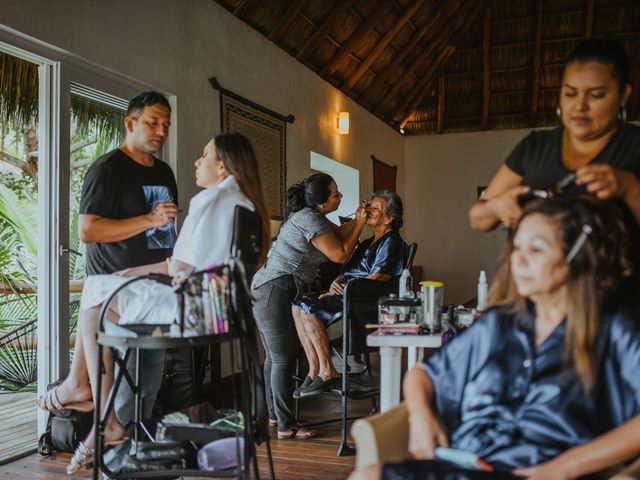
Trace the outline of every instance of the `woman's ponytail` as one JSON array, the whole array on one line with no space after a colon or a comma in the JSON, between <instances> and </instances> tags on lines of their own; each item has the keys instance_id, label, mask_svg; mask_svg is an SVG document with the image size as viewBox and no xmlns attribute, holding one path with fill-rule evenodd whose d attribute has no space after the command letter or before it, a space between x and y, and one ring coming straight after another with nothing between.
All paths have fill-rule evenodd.
<instances>
[{"instance_id":1,"label":"woman's ponytail","mask_svg":"<svg viewBox=\"0 0 640 480\"><path fill-rule=\"evenodd\" d=\"M287 190L286 213L286 217L288 217L292 214L296 212L301 210L307 206L305 200L305 193L304 180L294 184Z\"/></svg>"},{"instance_id":2,"label":"woman's ponytail","mask_svg":"<svg viewBox=\"0 0 640 480\"><path fill-rule=\"evenodd\" d=\"M334 181L330 175L323 173L316 173L293 185L287 190L287 201L286 216L287 218L294 213L299 211L306 207L313 208L318 204L326 202L329 199L330 193L329 185Z\"/></svg>"}]
</instances>

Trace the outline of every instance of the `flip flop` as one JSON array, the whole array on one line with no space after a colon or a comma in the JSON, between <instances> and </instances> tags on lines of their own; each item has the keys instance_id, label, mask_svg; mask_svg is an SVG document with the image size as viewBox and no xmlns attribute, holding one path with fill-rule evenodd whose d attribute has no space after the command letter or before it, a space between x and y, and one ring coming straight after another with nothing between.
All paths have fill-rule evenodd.
<instances>
[{"instance_id":1,"label":"flip flop","mask_svg":"<svg viewBox=\"0 0 640 480\"><path fill-rule=\"evenodd\" d=\"M277 434L277 438L281 440L287 439L294 440L307 440L313 438L317 436L317 432L302 425L298 424L290 430L282 432L278 431Z\"/></svg>"}]
</instances>

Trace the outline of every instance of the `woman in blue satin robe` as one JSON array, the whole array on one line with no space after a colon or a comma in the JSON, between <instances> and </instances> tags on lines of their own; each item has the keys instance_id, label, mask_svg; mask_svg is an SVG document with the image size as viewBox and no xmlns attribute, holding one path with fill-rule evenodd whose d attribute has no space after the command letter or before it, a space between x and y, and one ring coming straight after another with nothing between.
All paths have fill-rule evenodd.
<instances>
[{"instance_id":1,"label":"woman in blue satin robe","mask_svg":"<svg viewBox=\"0 0 640 480\"><path fill-rule=\"evenodd\" d=\"M293 393L295 398L317 395L341 379L332 362L328 338L325 329L336 313L341 312L343 307L343 290L348 281L355 278L367 278L388 281L402 273L406 246L398 231L403 223L403 207L401 199L397 194L387 191L381 191L372 193L372 198L366 209L367 217L366 223L373 233L373 237L363 241L356 249L352 257L347 263L342 273L332 282L329 292L316 299L302 298L295 303L292 309L297 331L309 363L309 372L300 388Z\"/></svg>"},{"instance_id":2,"label":"woman in blue satin robe","mask_svg":"<svg viewBox=\"0 0 640 480\"><path fill-rule=\"evenodd\" d=\"M409 448L415 460L375 467L355 473L352 479L375 478L412 480L497 478L574 479L614 466L640 455L640 322L636 316L609 303L620 279L630 274L626 230L614 205L584 197L541 201L527 206L510 240L491 293L491 307L472 326L408 373L403 386L409 414ZM490 474L465 470L434 459L436 447L450 447L475 453L498 470Z\"/></svg>"}]
</instances>

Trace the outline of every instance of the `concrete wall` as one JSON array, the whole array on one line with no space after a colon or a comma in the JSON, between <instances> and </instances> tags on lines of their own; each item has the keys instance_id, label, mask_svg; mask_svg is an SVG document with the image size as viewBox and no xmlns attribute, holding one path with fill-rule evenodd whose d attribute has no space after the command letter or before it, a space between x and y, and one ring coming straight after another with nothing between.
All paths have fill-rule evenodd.
<instances>
[{"instance_id":1,"label":"concrete wall","mask_svg":"<svg viewBox=\"0 0 640 480\"><path fill-rule=\"evenodd\" d=\"M481 269L486 270L491 282L495 264L504 242L505 234L503 228L487 234L476 232L469 227L468 211L476 197L477 186L486 186L513 147L527 134L528 130L499 131L411 137L405 138L405 239L419 243L415 264L423 266L425 279L445 281L445 303L461 303L475 296L478 276Z\"/></svg>"},{"instance_id":2,"label":"concrete wall","mask_svg":"<svg viewBox=\"0 0 640 480\"><path fill-rule=\"evenodd\" d=\"M174 124L177 131L177 174L182 206L195 192L193 163L210 137L220 130L218 94L210 86L207 79L216 75L222 86L280 113L296 115L295 124L287 126L287 185L309 174L309 151L314 151L359 169L361 192L369 192L372 187L371 153L403 170L404 142L401 136L251 28L238 20L212 0L55 0L2 0L0 22L11 28L71 53L175 95L178 99ZM350 111L352 132L348 135L335 134L335 118L340 110ZM403 191L401 179L398 187Z\"/></svg>"}]
</instances>

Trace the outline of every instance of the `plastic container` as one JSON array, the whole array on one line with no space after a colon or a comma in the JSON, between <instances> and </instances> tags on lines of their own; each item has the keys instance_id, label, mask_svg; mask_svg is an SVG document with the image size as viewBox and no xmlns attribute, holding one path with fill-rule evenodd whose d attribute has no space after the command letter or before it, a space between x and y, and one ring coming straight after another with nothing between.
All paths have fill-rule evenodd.
<instances>
[{"instance_id":1,"label":"plastic container","mask_svg":"<svg viewBox=\"0 0 640 480\"><path fill-rule=\"evenodd\" d=\"M433 333L440 332L442 327L441 324L441 318L444 295L444 283L437 281L421 281L421 286L423 297L423 319L424 323L430 332Z\"/></svg>"},{"instance_id":2,"label":"plastic container","mask_svg":"<svg viewBox=\"0 0 640 480\"><path fill-rule=\"evenodd\" d=\"M231 437L215 440L200 448L197 454L198 469L206 471L217 471L237 467L242 461L244 453L244 437ZM240 455L240 462L238 459L238 451Z\"/></svg>"}]
</instances>

